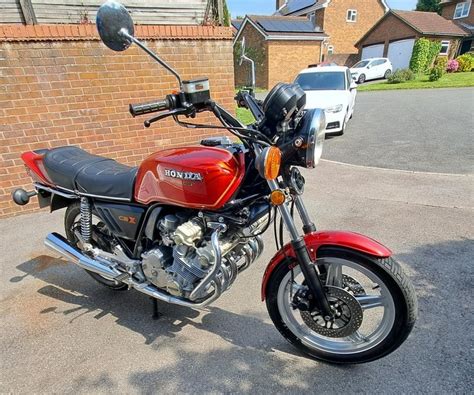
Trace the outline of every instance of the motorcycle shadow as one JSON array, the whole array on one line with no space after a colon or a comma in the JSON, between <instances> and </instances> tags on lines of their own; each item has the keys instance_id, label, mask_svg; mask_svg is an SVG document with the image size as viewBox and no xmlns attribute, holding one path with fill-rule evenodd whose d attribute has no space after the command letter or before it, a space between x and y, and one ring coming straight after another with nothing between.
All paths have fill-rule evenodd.
<instances>
[{"instance_id":1,"label":"motorcycle shadow","mask_svg":"<svg viewBox=\"0 0 474 395\"><path fill-rule=\"evenodd\" d=\"M158 350L165 340L179 336L178 333L188 326L217 335L230 344L245 348L250 348L267 352L281 351L293 355L301 355L282 339L268 318L268 322L254 315L234 313L212 305L205 311L198 311L186 307L167 304L158 300L158 309L160 316L157 321L152 318L152 299L136 291L125 292L111 290L97 283L83 270L62 260L45 255L41 255L19 265L16 268L25 274L11 278L10 282L20 282L31 276L48 284L35 291L40 294L58 302L41 310L38 314L57 314L66 317L70 323L83 319L101 319L107 316L113 316L117 324L142 335L146 344Z\"/></svg>"}]
</instances>

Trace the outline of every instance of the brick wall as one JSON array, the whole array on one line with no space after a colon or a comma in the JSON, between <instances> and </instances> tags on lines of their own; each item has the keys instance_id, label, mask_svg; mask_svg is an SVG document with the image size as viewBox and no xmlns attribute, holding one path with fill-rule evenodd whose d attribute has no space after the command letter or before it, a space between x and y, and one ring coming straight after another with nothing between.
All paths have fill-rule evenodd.
<instances>
[{"instance_id":1,"label":"brick wall","mask_svg":"<svg viewBox=\"0 0 474 395\"><path fill-rule=\"evenodd\" d=\"M306 68L311 64L319 63L320 57L321 45L321 41L284 41L276 40L268 42L268 57L269 61L268 72L268 87L270 88L279 82L293 82L295 78L302 69Z\"/></svg>"},{"instance_id":2,"label":"brick wall","mask_svg":"<svg viewBox=\"0 0 474 395\"><path fill-rule=\"evenodd\" d=\"M0 25L0 152L0 217L36 210L37 206L34 202L22 207L17 206L10 200L11 189L22 187L31 190L31 181L26 175L20 156L23 151L67 145L77 145L93 153L104 155L130 165L136 165L151 153L165 147L196 143L203 134L208 135L212 132L183 129L175 125L172 120L165 120L146 130L143 126L144 117L132 118L128 112L128 104L162 98L176 86L174 78L137 48L132 47L125 52L115 53L100 43L92 26L70 25L44 26L16 26ZM147 44L175 67L184 77L209 76L213 98L233 110L233 83L232 34L230 28L157 26L137 27L137 36L147 39ZM212 117L204 116L198 121L210 121Z\"/></svg>"},{"instance_id":3,"label":"brick wall","mask_svg":"<svg viewBox=\"0 0 474 395\"><path fill-rule=\"evenodd\" d=\"M389 40L400 40L402 39L418 37L419 33L398 18L392 15L388 15L383 22L376 27L364 40L361 44L361 51L363 46L385 43L384 56L387 56Z\"/></svg>"},{"instance_id":4,"label":"brick wall","mask_svg":"<svg viewBox=\"0 0 474 395\"><path fill-rule=\"evenodd\" d=\"M453 19L456 6L456 2L452 4L446 5L442 7L442 10L441 15L447 19L451 19L452 20L456 23L460 22L472 25L474 24L474 6L472 3L470 8L469 15L466 17L457 19Z\"/></svg>"},{"instance_id":5,"label":"brick wall","mask_svg":"<svg viewBox=\"0 0 474 395\"><path fill-rule=\"evenodd\" d=\"M261 56L260 62L256 62L255 66L256 78L256 87L266 88L268 84L268 68L267 47L267 43L262 35L249 23L247 23L242 32L239 39L240 40L245 36L246 44L246 48L251 49L259 53L260 58ZM242 65L238 65L239 59L236 58L234 63L235 71L235 86L246 86L250 85L251 79L251 68L249 62L243 62Z\"/></svg>"},{"instance_id":6,"label":"brick wall","mask_svg":"<svg viewBox=\"0 0 474 395\"><path fill-rule=\"evenodd\" d=\"M324 13L324 32L330 37L328 41L334 48L334 54L340 56L331 58L343 64L342 61L348 59L351 54L356 54L358 51L354 44L384 15L385 10L382 4L379 0L335 0L330 2ZM347 9L353 9L357 10L357 22L346 22ZM327 55L325 59L330 59Z\"/></svg>"},{"instance_id":7,"label":"brick wall","mask_svg":"<svg viewBox=\"0 0 474 395\"><path fill-rule=\"evenodd\" d=\"M388 15L383 22L372 31L360 44L360 53L361 55L363 46L366 46L376 44L384 44L384 51L383 56L388 56L388 50L390 42L404 39L421 37L422 35L398 18L392 15ZM437 41L450 40L450 47L448 57L453 58L457 52L460 44L460 39L447 36L422 36L428 39Z\"/></svg>"}]
</instances>

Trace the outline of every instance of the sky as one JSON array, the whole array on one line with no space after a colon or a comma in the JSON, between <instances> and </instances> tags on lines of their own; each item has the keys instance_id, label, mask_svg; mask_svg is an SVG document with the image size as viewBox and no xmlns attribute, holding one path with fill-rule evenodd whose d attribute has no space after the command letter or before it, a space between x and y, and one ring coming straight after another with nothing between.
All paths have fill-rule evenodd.
<instances>
[{"instance_id":1,"label":"sky","mask_svg":"<svg viewBox=\"0 0 474 395\"><path fill-rule=\"evenodd\" d=\"M227 4L231 12L233 18L247 14L264 14L271 15L275 10L275 0L227 0ZM390 8L397 9L404 9L409 10L414 9L417 1L415 0L386 0Z\"/></svg>"}]
</instances>

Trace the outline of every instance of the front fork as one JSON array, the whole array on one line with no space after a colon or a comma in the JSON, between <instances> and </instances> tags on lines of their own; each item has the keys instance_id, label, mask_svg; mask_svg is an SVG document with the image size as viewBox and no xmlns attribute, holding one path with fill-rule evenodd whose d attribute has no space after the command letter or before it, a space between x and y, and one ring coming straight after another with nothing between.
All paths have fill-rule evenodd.
<instances>
[{"instance_id":1,"label":"front fork","mask_svg":"<svg viewBox=\"0 0 474 395\"><path fill-rule=\"evenodd\" d=\"M290 212L287 202L285 202L278 207L284 223L291 237L291 243L297 259L307 284L315 300L315 304L323 314L323 316L330 317L333 315L330 307L320 279L313 263L311 259L304 239L299 233ZM316 227L310 218L303 201L300 195L294 195L295 204L303 223L303 231L306 234L316 231ZM276 180L268 180L268 184L272 192L280 188Z\"/></svg>"}]
</instances>

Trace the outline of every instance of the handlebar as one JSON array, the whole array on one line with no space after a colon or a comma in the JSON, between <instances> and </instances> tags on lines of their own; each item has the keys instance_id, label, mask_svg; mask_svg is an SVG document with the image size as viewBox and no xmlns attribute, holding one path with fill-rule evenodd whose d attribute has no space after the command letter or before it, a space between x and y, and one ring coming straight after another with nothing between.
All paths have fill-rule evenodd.
<instances>
[{"instance_id":1,"label":"handlebar","mask_svg":"<svg viewBox=\"0 0 474 395\"><path fill-rule=\"evenodd\" d=\"M170 109L170 101L167 97L166 99L153 102L138 104L129 104L129 111L133 117L143 115L160 111Z\"/></svg>"}]
</instances>

